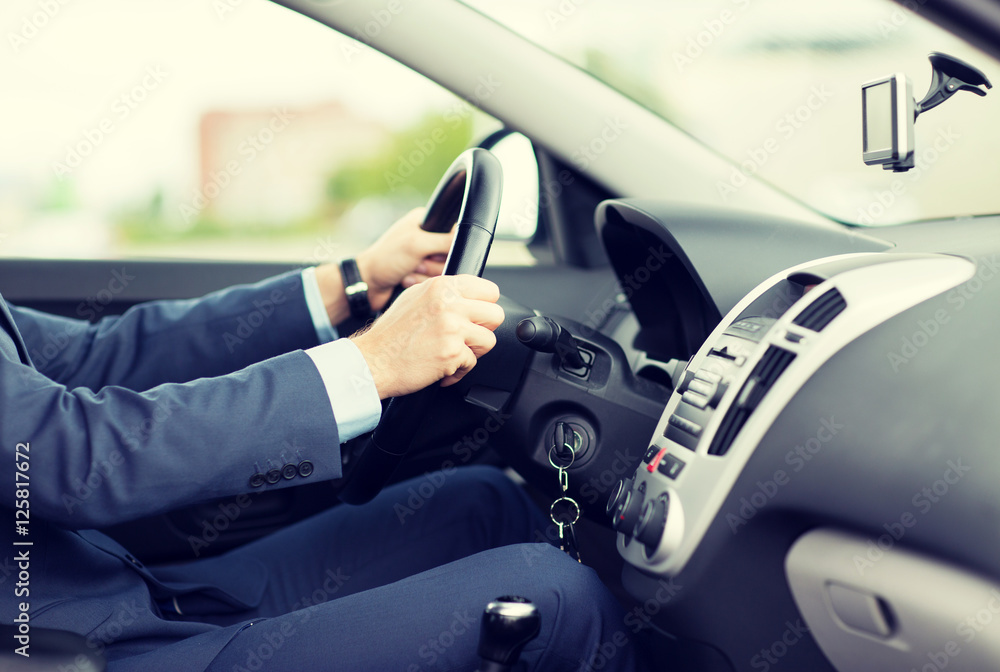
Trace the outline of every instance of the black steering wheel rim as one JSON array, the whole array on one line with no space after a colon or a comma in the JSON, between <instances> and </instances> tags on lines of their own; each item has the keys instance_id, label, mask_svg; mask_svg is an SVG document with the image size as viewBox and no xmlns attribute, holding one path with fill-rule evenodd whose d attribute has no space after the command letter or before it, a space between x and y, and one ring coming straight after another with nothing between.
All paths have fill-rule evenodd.
<instances>
[{"instance_id":1,"label":"black steering wheel rim","mask_svg":"<svg viewBox=\"0 0 1000 672\"><path fill-rule=\"evenodd\" d=\"M447 232L457 225L457 231L445 265L444 275L469 274L479 276L483 273L493 239L502 195L502 170L499 160L486 149L472 148L459 155L442 177L430 199L422 228L429 231Z\"/></svg>"},{"instance_id":2,"label":"black steering wheel rim","mask_svg":"<svg viewBox=\"0 0 1000 672\"><path fill-rule=\"evenodd\" d=\"M446 232L458 226L445 266L444 275L469 274L479 276L483 273L492 243L499 211L502 192L502 169L499 161L490 151L480 148L472 148L459 155L444 174L431 197L422 228L429 231ZM433 401L437 386L433 385L413 394L392 399L385 411L377 428L370 436L360 458L339 495L342 501L352 504L361 504L371 500L388 481L392 473L409 450L416 434Z\"/></svg>"}]
</instances>

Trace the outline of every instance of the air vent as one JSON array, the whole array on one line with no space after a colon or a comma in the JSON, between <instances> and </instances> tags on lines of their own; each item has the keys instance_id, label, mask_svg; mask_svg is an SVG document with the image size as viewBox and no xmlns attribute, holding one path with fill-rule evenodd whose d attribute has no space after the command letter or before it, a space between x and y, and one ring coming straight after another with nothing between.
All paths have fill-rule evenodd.
<instances>
[{"instance_id":1,"label":"air vent","mask_svg":"<svg viewBox=\"0 0 1000 672\"><path fill-rule=\"evenodd\" d=\"M757 406L795 357L794 353L771 345L755 367L723 419L707 453L715 455L725 455L729 450L734 440Z\"/></svg>"},{"instance_id":2,"label":"air vent","mask_svg":"<svg viewBox=\"0 0 1000 672\"><path fill-rule=\"evenodd\" d=\"M833 288L829 290L805 308L792 322L797 325L817 332L821 331L846 308L846 301L837 289Z\"/></svg>"}]
</instances>

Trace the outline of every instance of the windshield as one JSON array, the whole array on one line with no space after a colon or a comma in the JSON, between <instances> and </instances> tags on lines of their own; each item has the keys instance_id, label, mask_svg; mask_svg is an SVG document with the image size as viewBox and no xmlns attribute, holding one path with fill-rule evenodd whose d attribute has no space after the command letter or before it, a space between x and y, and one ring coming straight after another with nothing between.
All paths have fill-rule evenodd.
<instances>
[{"instance_id":1,"label":"windshield","mask_svg":"<svg viewBox=\"0 0 1000 672\"><path fill-rule=\"evenodd\" d=\"M920 116L916 125L916 169L898 174L862 163L861 84L900 71L912 80L914 96L919 100L929 88L931 68L926 54L937 50L970 62L995 82L1000 73L996 60L896 3L885 0L844 0L820 3L795 0L544 0L465 0L468 4L644 105L733 162L734 172L716 185L722 202L749 175L755 175L826 215L848 223L875 226L918 220L1000 212L1000 190L995 189L1000 142L1000 93L995 91L984 99L962 91L945 104Z\"/></svg>"}]
</instances>

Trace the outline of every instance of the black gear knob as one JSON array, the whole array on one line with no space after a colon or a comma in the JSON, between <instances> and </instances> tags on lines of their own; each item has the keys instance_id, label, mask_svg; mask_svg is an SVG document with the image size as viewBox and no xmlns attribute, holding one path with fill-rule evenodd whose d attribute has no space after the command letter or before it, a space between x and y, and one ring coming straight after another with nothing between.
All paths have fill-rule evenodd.
<instances>
[{"instance_id":1,"label":"black gear knob","mask_svg":"<svg viewBox=\"0 0 1000 672\"><path fill-rule=\"evenodd\" d=\"M517 596L503 596L488 604L484 611L481 623L478 653L482 660L479 672L509 672L518 661L524 646L537 636L540 630L541 620L539 611L530 600Z\"/></svg>"}]
</instances>

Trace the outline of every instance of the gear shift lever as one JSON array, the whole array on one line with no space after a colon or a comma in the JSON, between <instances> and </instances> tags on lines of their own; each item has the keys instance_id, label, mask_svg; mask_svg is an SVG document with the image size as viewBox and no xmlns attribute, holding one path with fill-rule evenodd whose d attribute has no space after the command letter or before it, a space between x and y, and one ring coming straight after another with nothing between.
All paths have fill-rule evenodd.
<instances>
[{"instance_id":1,"label":"gear shift lever","mask_svg":"<svg viewBox=\"0 0 1000 672\"><path fill-rule=\"evenodd\" d=\"M537 636L540 630L541 618L536 606L525 598L516 596L504 596L488 604L482 617L478 652L482 660L478 672L510 672L516 664L525 645Z\"/></svg>"},{"instance_id":2,"label":"gear shift lever","mask_svg":"<svg viewBox=\"0 0 1000 672\"><path fill-rule=\"evenodd\" d=\"M515 333L520 342L536 351L556 354L560 361L573 368L580 368L585 366L585 361L582 356L576 342L570 333L557 322L550 318L542 316L534 316L522 319L518 324Z\"/></svg>"}]
</instances>

